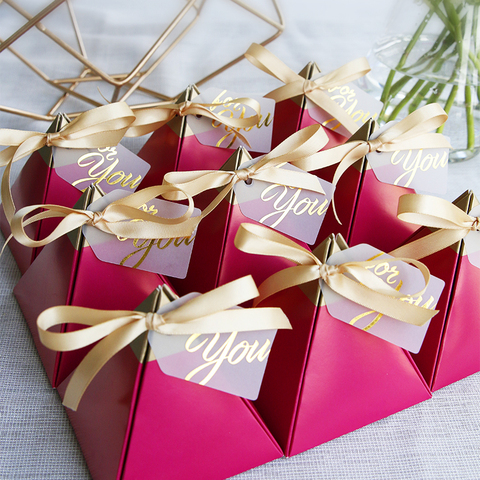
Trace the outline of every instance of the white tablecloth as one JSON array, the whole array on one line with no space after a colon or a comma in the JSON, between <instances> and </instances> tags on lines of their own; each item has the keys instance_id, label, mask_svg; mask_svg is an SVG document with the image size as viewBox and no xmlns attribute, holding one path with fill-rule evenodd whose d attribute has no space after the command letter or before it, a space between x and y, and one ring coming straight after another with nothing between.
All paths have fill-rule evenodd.
<instances>
[{"instance_id":1,"label":"white tablecloth","mask_svg":"<svg viewBox=\"0 0 480 480\"><path fill-rule=\"evenodd\" d=\"M275 461L235 477L239 479L356 479L432 479L480 479L480 373L439 391L428 401L292 458ZM57 394L49 385L25 323L11 292L20 275L8 249L0 259L0 311L2 326L0 342L0 479L86 479L90 477L77 443ZM328 71L367 53L377 35L381 32L392 2L341 0L331 3L320 0L278 0L286 21L285 33L268 47L293 69L299 71L309 60L315 60L323 71ZM73 1L89 56L109 72L125 71L133 65L184 3L179 2L134 2L104 0L98 1ZM272 30L256 22L248 24L238 6L224 0L207 0L202 17L181 46L166 60L147 84L173 95L235 55L242 54L251 42L264 40ZM43 83L9 52L0 54L0 104L44 113L58 96L57 91ZM69 61L57 47L47 46L40 32L32 32L18 43L17 49L37 62L52 77L69 76L71 71L79 72L79 66ZM244 61L207 85L226 86L240 94L263 94L280 83ZM451 201L468 187L480 193L480 156L462 164L451 165L449 189L446 196ZM0 112L0 127L45 131L47 124ZM8 6L0 3L0 38L6 39L21 23ZM44 23L68 41L71 37L62 7ZM26 0L21 4L32 13L37 13L44 0ZM125 144L137 152L146 139L135 139ZM253 2L267 13L272 13L269 1ZM102 94L109 95L109 88L102 87ZM14 167L14 174L18 173L22 162Z\"/></svg>"}]
</instances>

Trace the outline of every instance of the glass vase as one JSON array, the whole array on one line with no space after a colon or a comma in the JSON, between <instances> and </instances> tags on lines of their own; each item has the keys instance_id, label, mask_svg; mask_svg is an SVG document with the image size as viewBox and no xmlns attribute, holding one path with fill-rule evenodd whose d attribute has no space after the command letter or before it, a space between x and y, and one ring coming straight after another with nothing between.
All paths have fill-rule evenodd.
<instances>
[{"instance_id":1,"label":"glass vase","mask_svg":"<svg viewBox=\"0 0 480 480\"><path fill-rule=\"evenodd\" d=\"M450 157L451 161L467 160L480 152L480 85L479 81L480 67L480 28L478 24L480 0L398 0L384 33L376 42L370 55L372 71L367 80L370 90L375 89L384 103L384 108L380 116L381 123L402 118L424 104L438 102L450 116L447 122L439 131L449 137L453 148Z\"/></svg>"}]
</instances>

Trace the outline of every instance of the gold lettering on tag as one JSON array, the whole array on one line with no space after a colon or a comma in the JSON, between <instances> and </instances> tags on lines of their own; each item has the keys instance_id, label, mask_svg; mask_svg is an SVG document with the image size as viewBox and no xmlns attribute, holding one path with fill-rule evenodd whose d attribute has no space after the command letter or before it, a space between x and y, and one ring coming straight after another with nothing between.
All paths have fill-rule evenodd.
<instances>
[{"instance_id":1,"label":"gold lettering on tag","mask_svg":"<svg viewBox=\"0 0 480 480\"><path fill-rule=\"evenodd\" d=\"M356 92L354 88L348 85L343 85L341 86L337 86L327 90L330 95L331 100L335 101L352 119L356 123L364 124L369 118L375 119L378 117L378 113L374 113L357 108L358 102L358 98L356 98ZM342 125L336 118L331 118L324 121L322 124L332 130L336 130Z\"/></svg>"},{"instance_id":2,"label":"gold lettering on tag","mask_svg":"<svg viewBox=\"0 0 480 480\"><path fill-rule=\"evenodd\" d=\"M244 105L240 103L232 103L233 98L226 96L222 98L228 91L224 90L210 103L214 104L218 103L219 107L213 106L209 107L210 110L218 115L225 116L228 118L244 118L246 113L246 109ZM229 142L225 148L230 148L238 137L238 132L242 130L249 133L254 127L260 128L269 126L273 120L270 111L264 119L262 114L260 114L258 123L252 126L238 129L225 125L218 121L212 119L212 128L223 128L226 133L217 143L216 146L219 147L228 140ZM221 106L223 108L218 111ZM240 115L236 115L239 111Z\"/></svg>"},{"instance_id":3,"label":"gold lettering on tag","mask_svg":"<svg viewBox=\"0 0 480 480\"><path fill-rule=\"evenodd\" d=\"M203 348L202 357L204 363L191 371L185 376L185 380L189 381L196 375L201 372L209 370L201 381L197 382L201 385L205 385L214 377L225 360L231 365L237 365L244 360L249 363L251 363L256 360L260 362L265 361L269 354L271 342L267 339L260 349L257 339L253 344L249 344L245 339L235 345L235 342L238 332L232 332L222 345L215 350L218 341L220 337L220 333L216 333L210 340L208 336L196 346L192 346L195 340L201 336L201 334L194 334L189 337L185 344L185 350L190 353L197 352Z\"/></svg>"},{"instance_id":4,"label":"gold lettering on tag","mask_svg":"<svg viewBox=\"0 0 480 480\"><path fill-rule=\"evenodd\" d=\"M127 174L121 170L114 171L119 163L116 147L106 147L104 148L98 148L96 152L89 152L81 156L77 161L78 166L84 168L88 168L88 177L74 181L72 185L76 187L81 184L87 182L85 188L90 185L97 185L104 181L110 185L114 185L119 184L123 187L128 187L133 190L137 188L142 178L141 174L134 178L132 173Z\"/></svg>"},{"instance_id":5,"label":"gold lettering on tag","mask_svg":"<svg viewBox=\"0 0 480 480\"><path fill-rule=\"evenodd\" d=\"M291 211L295 215L300 216L306 213L309 216L315 215L322 216L326 211L328 207L328 198L321 203L318 198L312 200L307 197L299 201L298 200L303 189L293 187L289 187L277 184L273 184L263 190L260 197L263 202L272 202L274 211L262 217L258 222L264 223L269 219L277 217L274 223L270 227L274 228L280 224ZM295 190L291 196L287 196L293 190Z\"/></svg>"},{"instance_id":6,"label":"gold lettering on tag","mask_svg":"<svg viewBox=\"0 0 480 480\"><path fill-rule=\"evenodd\" d=\"M160 250L164 250L169 247L177 248L183 245L188 246L195 240L195 235L191 235L193 236L165 239L139 239L137 238L133 239L132 244L135 249L121 260L120 265L123 266L130 258L139 257L136 263L130 268L138 268L145 260L152 249L156 248ZM159 211L152 205L148 207L144 204L138 208L155 216ZM119 241L126 241L128 238L116 236ZM134 219L130 221L144 221L140 219Z\"/></svg>"},{"instance_id":7,"label":"gold lettering on tag","mask_svg":"<svg viewBox=\"0 0 480 480\"><path fill-rule=\"evenodd\" d=\"M393 286L396 282L395 290L399 292L404 282L399 278L400 273L395 265L391 265L387 259L384 263L382 263L365 267L366 269L371 270L379 277L384 277L384 282ZM401 297L400 300L404 301L417 306L428 309L433 309L432 304L434 303L434 299L432 295L422 306L423 299L422 295L413 296L407 295L405 297ZM351 320L348 324L353 325L361 319L374 314L374 319L366 326L362 330L367 331L373 327L384 315L372 310L371 310L358 315ZM373 260L384 254L382 252L368 259L369 260Z\"/></svg>"},{"instance_id":8,"label":"gold lettering on tag","mask_svg":"<svg viewBox=\"0 0 480 480\"><path fill-rule=\"evenodd\" d=\"M392 165L400 165L403 171L394 182L394 185L399 185L401 181L403 187L409 187L416 175L418 171L425 172L433 169L434 170L445 168L448 163L448 151L438 152L434 154L427 152L426 154L422 149L419 149L414 157L412 150L404 151L395 151L391 156L390 161Z\"/></svg>"}]
</instances>

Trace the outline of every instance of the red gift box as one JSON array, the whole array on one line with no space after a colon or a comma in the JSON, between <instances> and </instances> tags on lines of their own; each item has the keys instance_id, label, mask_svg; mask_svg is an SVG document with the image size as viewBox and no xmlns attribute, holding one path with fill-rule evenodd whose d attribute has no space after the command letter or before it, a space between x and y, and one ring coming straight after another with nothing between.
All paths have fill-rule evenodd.
<instances>
[{"instance_id":1,"label":"red gift box","mask_svg":"<svg viewBox=\"0 0 480 480\"><path fill-rule=\"evenodd\" d=\"M142 187L146 187L161 184L165 174L171 171L180 171L218 169L235 153L235 148L216 147L202 144L188 125L187 116L178 115L154 131L138 154L141 158L151 165L151 169L142 183ZM176 102L179 106L185 102L192 102L201 92L193 85L188 87ZM252 152L253 157L262 154Z\"/></svg>"},{"instance_id":2,"label":"red gift box","mask_svg":"<svg viewBox=\"0 0 480 480\"><path fill-rule=\"evenodd\" d=\"M16 147L11 159L3 157L7 164L22 157L22 153L34 151L23 168L11 190L15 205L9 205L10 209L17 209L33 205L52 204L73 207L81 195L81 191L60 177L55 169L54 146L64 149L77 149L110 148L118 143L135 117L133 113L125 103L121 102L107 105L85 112L71 122L65 115L58 115L46 134L18 131L12 134L16 141L9 142L9 131L5 129L2 144ZM42 249L40 248L29 249L12 239L10 245L14 257L23 274ZM32 239L44 238L52 232L59 223L57 218L47 218L26 227L26 231ZM11 232L9 222L5 215L4 208L7 204L7 198L2 198L3 204L0 213L0 226L7 239ZM125 171L114 172L112 176L118 173L125 177ZM10 182L5 172L3 182ZM96 180L92 178L90 184ZM16 212L9 212L12 216ZM116 178L115 183L121 180Z\"/></svg>"},{"instance_id":3,"label":"red gift box","mask_svg":"<svg viewBox=\"0 0 480 480\"><path fill-rule=\"evenodd\" d=\"M295 97L277 102L275 108L275 113L273 126L272 149L292 134L299 130L308 126L318 124L318 122L310 116L307 104L307 99L305 95L295 96ZM328 135L329 141L325 148L329 148L344 143L348 138L332 130L325 128L325 133ZM312 79L315 75L321 73L316 63L310 62L300 71L298 75L308 80Z\"/></svg>"},{"instance_id":4,"label":"red gift box","mask_svg":"<svg viewBox=\"0 0 480 480\"><path fill-rule=\"evenodd\" d=\"M253 403L287 456L292 456L423 401L431 397L429 389L408 352L399 347L332 317L327 309L319 284L318 280L298 286L292 286L270 296L261 302L261 306L279 306L291 321L292 331L278 331L270 356L258 399ZM347 247L340 236L336 241L332 234L313 252L322 264L335 252ZM252 256L250 263L261 263L257 256Z\"/></svg>"},{"instance_id":5,"label":"red gift box","mask_svg":"<svg viewBox=\"0 0 480 480\"><path fill-rule=\"evenodd\" d=\"M428 267L432 274L444 280L446 285L437 306L440 312L432 321L421 349L413 358L430 387L434 391L479 371L480 371L480 302L474 289L480 280L480 269L469 261L464 239L439 250L433 249L434 253L425 256L411 244L415 241L434 245L434 238L430 239L431 228L422 227L413 234L405 245L391 253L395 256L407 254L414 258L419 258ZM455 216L455 209L469 214L479 203L471 191L467 191L453 202L456 208L450 209ZM433 215L442 217L441 202L449 203L444 200L426 196L439 204L432 211ZM424 197L420 195L410 195L411 199ZM458 224L457 229L466 228ZM471 223L475 222L475 218L471 218ZM418 212L424 212L421 207Z\"/></svg>"},{"instance_id":6,"label":"red gift box","mask_svg":"<svg viewBox=\"0 0 480 480\"><path fill-rule=\"evenodd\" d=\"M249 401L227 393L166 375L161 371L145 335L141 334L136 340L112 356L92 379L76 411L66 409L94 479L182 479L186 478L211 479L223 479L283 456L281 450ZM155 312L175 298L167 283L162 283L136 310L143 312ZM67 380L59 388L60 395L66 399Z\"/></svg>"},{"instance_id":7,"label":"red gift box","mask_svg":"<svg viewBox=\"0 0 480 480\"><path fill-rule=\"evenodd\" d=\"M13 198L17 209L27 206L39 204L61 204L67 206L72 206L77 202L81 195L80 191L60 178L53 167L53 158L52 147L46 146L32 154L25 164L11 189ZM15 259L22 274L24 273L39 253L41 248L31 249L20 244L14 238L9 241L9 247ZM54 219L48 219L38 224L27 225L26 230L31 238L38 238L48 235L59 222ZM49 133L57 132L70 122L66 115L58 115L55 120L47 131ZM10 226L5 216L3 205L0 209L0 228L7 239L11 232Z\"/></svg>"},{"instance_id":8,"label":"red gift box","mask_svg":"<svg viewBox=\"0 0 480 480\"><path fill-rule=\"evenodd\" d=\"M344 144L321 152L315 157L315 161L307 160L296 165L337 185L332 203L335 207L338 219L335 217L333 207L327 213L315 246L319 244L329 233L339 233L346 238L349 245L368 244L387 252L394 249L408 238L415 230L415 226L397 219L397 207L399 198L403 195L416 192L411 188L393 184L398 182L408 184L414 178L419 185L417 174L423 173L423 190L439 188L446 180L446 168L448 140L440 134L427 132L431 129L444 123L447 116L438 104L431 104L423 107L396 124L385 127L375 136L375 122L370 119ZM408 166L412 171L407 171L407 160L393 161L395 154L405 152L404 158L408 159L414 153L415 158ZM422 155L422 147L436 154L426 153L422 158L426 165L421 169L417 163ZM426 181L426 175L433 175L434 170L438 172L435 183ZM368 157L378 153L385 156L387 162ZM385 173L391 182L386 184ZM404 177L408 172L412 178ZM322 165L332 165L326 168Z\"/></svg>"},{"instance_id":9,"label":"red gift box","mask_svg":"<svg viewBox=\"0 0 480 480\"><path fill-rule=\"evenodd\" d=\"M159 276L153 273L115 265L98 260L79 229L46 245L15 287L14 293L31 331L40 356L52 385L56 386L68 376L84 356L86 351L56 353L46 348L39 340L36 322L38 315L47 308L58 305L74 305L95 308L115 308L134 309L159 283ZM85 191L74 208L85 209L93 200L101 195L94 186Z\"/></svg>"},{"instance_id":10,"label":"red gift box","mask_svg":"<svg viewBox=\"0 0 480 480\"><path fill-rule=\"evenodd\" d=\"M251 274L258 283L279 269L292 264L288 261L283 259L267 258L253 269L251 263L243 261L247 255L235 248L234 241L237 230L241 223L257 223L243 215L237 202L235 194L232 190L210 214L201 220L195 238L195 242L186 279L169 278L171 283L179 294L183 295L192 291L205 292L247 274ZM240 165L252 158L244 148L238 148L220 170L227 171L233 171L238 169ZM202 211L213 201L218 194L217 189L211 189L203 192L195 198L195 203Z\"/></svg>"}]
</instances>

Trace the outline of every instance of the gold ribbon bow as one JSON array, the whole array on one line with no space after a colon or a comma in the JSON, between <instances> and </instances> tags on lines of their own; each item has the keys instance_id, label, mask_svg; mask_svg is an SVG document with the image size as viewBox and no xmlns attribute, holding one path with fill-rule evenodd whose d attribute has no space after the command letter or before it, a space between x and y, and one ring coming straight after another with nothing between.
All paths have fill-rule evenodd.
<instances>
[{"instance_id":1,"label":"gold ribbon bow","mask_svg":"<svg viewBox=\"0 0 480 480\"><path fill-rule=\"evenodd\" d=\"M231 308L258 296L258 291L251 276L246 276L192 299L175 309L162 314L133 311L108 311L69 306L59 306L50 308L41 313L37 320L40 339L45 346L55 351L69 351L85 347L101 340L85 357L75 371L68 385L63 404L75 410L84 392L96 374L111 357L146 331L152 330L165 335L184 335L266 330L271 329L290 329L291 325L283 312L278 308L240 309ZM90 326L89 328L65 333L58 333L47 331L53 326L72 323Z\"/></svg>"},{"instance_id":2,"label":"gold ribbon bow","mask_svg":"<svg viewBox=\"0 0 480 480\"><path fill-rule=\"evenodd\" d=\"M298 161L295 165L306 171L313 171L333 165L338 164L332 183L336 186L345 171L369 153L374 151L383 152L391 152L402 150L433 148L451 148L447 138L437 133L428 133L444 124L448 116L439 104L429 104L420 108L386 130L376 138L371 140L360 140L348 141L344 144L317 153L308 158ZM341 223L335 210L334 200L332 198L332 205L337 221Z\"/></svg>"},{"instance_id":3,"label":"gold ribbon bow","mask_svg":"<svg viewBox=\"0 0 480 480\"><path fill-rule=\"evenodd\" d=\"M188 199L188 208L182 216L173 218L168 218L152 215L139 209L142 205L156 197L171 192L179 191L175 186L153 186L141 190L118 200L111 202L103 211L97 212L76 209L55 205L35 205L22 208L14 216L11 223L12 236L20 243L28 247L41 247L74 230L84 225L93 226L106 233L128 238L140 238L149 239L182 237L191 235L197 224L196 217L191 217L194 207L192 198L187 194L183 193L184 197ZM43 239L35 240L29 237L25 232L24 227L37 221L56 217L64 217L52 233ZM32 216L27 219L24 217L41 208L43 211Z\"/></svg>"},{"instance_id":4,"label":"gold ribbon bow","mask_svg":"<svg viewBox=\"0 0 480 480\"><path fill-rule=\"evenodd\" d=\"M479 218L471 216L447 200L433 196L416 194L407 194L400 197L397 214L398 218L407 222L423 226L440 229L430 234L388 253L395 257L407 255L416 259L421 259L446 248L465 238L472 231L480 231Z\"/></svg>"},{"instance_id":5,"label":"gold ribbon bow","mask_svg":"<svg viewBox=\"0 0 480 480\"><path fill-rule=\"evenodd\" d=\"M292 70L274 55L261 45L253 43L245 53L245 57L254 65L266 73L282 81L285 85L269 93L265 97L273 99L278 102L301 95L305 95L318 106L338 120L350 133L355 132L358 127L349 114L327 95L324 91L334 87L343 85L363 76L371 70L366 58L360 58L348 63L336 70L313 81L303 78Z\"/></svg>"},{"instance_id":6,"label":"gold ribbon bow","mask_svg":"<svg viewBox=\"0 0 480 480\"><path fill-rule=\"evenodd\" d=\"M10 175L12 163L31 154L45 146L51 147L76 148L98 148L114 146L118 144L131 124L135 119L135 115L125 102L119 102L99 107L83 113L56 133L43 133L31 131L22 131L6 129L0 129L0 145L10 146L0 153L0 166L6 166L2 179L1 196L6 218L10 224L15 212L15 207L10 188Z\"/></svg>"},{"instance_id":7,"label":"gold ribbon bow","mask_svg":"<svg viewBox=\"0 0 480 480\"><path fill-rule=\"evenodd\" d=\"M258 287L260 295L255 302L255 306L266 298L282 290L316 280L322 280L336 293L368 309L412 325L421 326L433 317L439 311L426 309L403 301L407 296L391 287L384 282L366 267L384 263L386 259L380 259L365 261L349 262L339 265L332 265L324 264L310 251L277 232L259 225L247 224L241 224L236 234L235 243L236 247L247 253L284 257L298 264L298 266L290 267L273 274ZM430 280L430 274L426 266L416 260L405 258L397 258L418 268L424 277L425 287L420 291L409 296L421 295L425 290Z\"/></svg>"},{"instance_id":8,"label":"gold ribbon bow","mask_svg":"<svg viewBox=\"0 0 480 480\"><path fill-rule=\"evenodd\" d=\"M196 103L191 101L187 101L176 104L166 104L156 107L141 109L135 111L136 119L126 133L126 137L136 137L145 135L158 129L170 121L176 116L199 115L206 117L223 124L228 127L234 130L237 137L245 144L250 147L248 140L238 130L256 126L260 119L260 112L261 108L259 102L253 99L243 97L219 103ZM238 103L249 107L253 109L255 113L247 118L233 118L222 115L218 115L213 112L211 108L229 104Z\"/></svg>"},{"instance_id":9,"label":"gold ribbon bow","mask_svg":"<svg viewBox=\"0 0 480 480\"><path fill-rule=\"evenodd\" d=\"M233 171L212 170L184 172L170 172L165 175L163 182L167 185L174 185L179 188L179 191L164 197L173 200L180 200L184 198L182 192L186 192L193 196L210 189L224 187L222 190L200 216L195 218L199 221L210 213L228 194L237 182L252 179L314 191L321 194L325 193L319 182L317 177L300 172L293 171L276 167L288 162L294 164L300 159L307 157L318 151L328 142L328 138L320 125L312 125L293 134L260 160L249 167Z\"/></svg>"}]
</instances>

